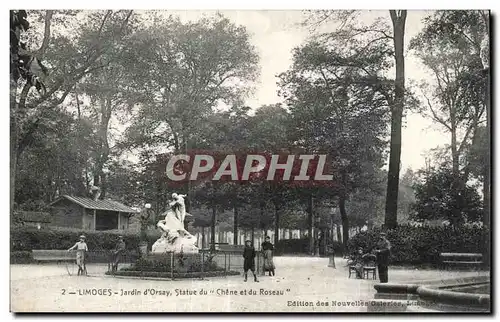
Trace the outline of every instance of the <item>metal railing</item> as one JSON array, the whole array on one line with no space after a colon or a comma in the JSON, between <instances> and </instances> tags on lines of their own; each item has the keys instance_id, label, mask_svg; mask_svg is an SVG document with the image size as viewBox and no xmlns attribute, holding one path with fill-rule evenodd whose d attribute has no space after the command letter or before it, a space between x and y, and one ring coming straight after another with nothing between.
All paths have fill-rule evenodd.
<instances>
[{"instance_id":1,"label":"metal railing","mask_svg":"<svg viewBox=\"0 0 500 322\"><path fill-rule=\"evenodd\" d=\"M220 250L210 250L201 250L197 253L187 254L180 252L167 252L159 254L154 254L150 253L137 258L132 266L119 268L117 271L111 269L113 261L109 261L108 268L108 275L123 276L166 278L173 280L177 278L195 278L204 279L208 277L226 277L232 275L239 275L243 273L243 257L241 252ZM264 273L262 269L263 260L262 253L258 252L255 260L256 268L256 274ZM124 260L119 263L132 262L129 260Z\"/></svg>"}]
</instances>

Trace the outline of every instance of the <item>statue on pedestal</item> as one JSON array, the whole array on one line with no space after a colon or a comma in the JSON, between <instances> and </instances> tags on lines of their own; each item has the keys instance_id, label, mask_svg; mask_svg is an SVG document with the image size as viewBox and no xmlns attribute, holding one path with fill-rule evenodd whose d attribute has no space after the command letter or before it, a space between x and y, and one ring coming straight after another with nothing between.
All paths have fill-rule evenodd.
<instances>
[{"instance_id":1,"label":"statue on pedestal","mask_svg":"<svg viewBox=\"0 0 500 322\"><path fill-rule=\"evenodd\" d=\"M173 201L169 203L170 207L164 214L166 219L158 221L157 225L163 232L161 237L152 245L152 253L178 252L189 253L198 253L198 248L196 245L196 238L187 231L184 227L184 221L186 216L192 216L186 212L185 202L184 199L187 195L180 195L176 193L172 194Z\"/></svg>"}]
</instances>

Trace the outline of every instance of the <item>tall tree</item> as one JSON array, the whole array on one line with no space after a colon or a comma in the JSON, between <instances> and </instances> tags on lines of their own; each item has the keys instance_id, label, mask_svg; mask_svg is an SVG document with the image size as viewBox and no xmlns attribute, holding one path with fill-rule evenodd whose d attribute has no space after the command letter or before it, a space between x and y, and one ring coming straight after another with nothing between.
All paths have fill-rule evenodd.
<instances>
[{"instance_id":1,"label":"tall tree","mask_svg":"<svg viewBox=\"0 0 500 322\"><path fill-rule=\"evenodd\" d=\"M423 87L423 94L426 99L429 113L432 119L446 129L450 136L450 153L454 178L453 184L456 201L464 198L465 189L470 173L470 160L465 159L472 142L478 135L479 126L483 121L485 109L484 94L485 88L483 70L480 57L472 45L465 43L457 43L452 35L446 32L437 35L432 32L435 26L431 23L411 42L411 46L424 64L432 72L434 85L428 85ZM457 223L461 221L461 207L466 206L459 203L454 210ZM477 33L471 35L472 39L476 36L476 42L481 43L482 35ZM426 92L432 93L432 97L427 96Z\"/></svg>"},{"instance_id":2,"label":"tall tree","mask_svg":"<svg viewBox=\"0 0 500 322\"><path fill-rule=\"evenodd\" d=\"M406 10L390 10L389 13L391 18L393 33L392 37L388 33L388 28L383 19L376 19L372 24L364 25L359 25L359 18L360 12L353 10L342 11L334 10L324 10L316 12L310 13L309 18L303 23L315 29L327 21L333 21L337 23L336 30L337 35L342 36L346 41L361 36L370 38L373 43L381 42L387 44L389 40L392 42L393 56L396 67L396 76L389 91L385 95L391 107L391 131L389 165L386 197L385 222L386 228L394 228L397 224L397 211L399 184L400 160L401 153L402 123L404 108L408 100L405 87L404 62L404 45L405 27L407 12ZM388 87L388 82L380 83L381 86Z\"/></svg>"},{"instance_id":3,"label":"tall tree","mask_svg":"<svg viewBox=\"0 0 500 322\"><path fill-rule=\"evenodd\" d=\"M176 152L192 149L203 143L205 131L199 131L206 127L207 117L213 114L216 108L223 103L230 106L241 101L249 91L257 74L257 65L258 57L254 48L250 43L249 36L245 28L234 24L222 16L203 18L196 22L182 23L178 18L160 19L135 39L149 49L141 52L143 71L149 77L142 87L149 98L140 105L132 125L127 129L128 145L133 147L162 148L173 148Z\"/></svg>"},{"instance_id":4,"label":"tall tree","mask_svg":"<svg viewBox=\"0 0 500 322\"><path fill-rule=\"evenodd\" d=\"M130 40L137 31L137 19L131 17L127 27L123 31L123 37L115 41L109 49L97 61L105 67L93 71L82 80L78 87L81 97L88 98L89 104L82 107L88 111L87 115L94 120L96 125L95 144L93 151L93 165L92 169L93 179L93 185L101 188L100 198L105 199L107 189L106 180L106 167L113 152L110 142L109 130L111 122L130 111L134 105L142 102L141 92L136 89L145 81L139 76L143 72L137 70L137 62L139 58L135 57L143 48L133 48L138 43ZM117 29L116 25L103 26L102 35L111 38ZM115 14L124 17L129 12L123 11ZM96 28L91 25L88 32Z\"/></svg>"},{"instance_id":5,"label":"tall tree","mask_svg":"<svg viewBox=\"0 0 500 322\"><path fill-rule=\"evenodd\" d=\"M407 13L407 10L390 10L390 14L393 28L393 37L395 64L396 70L394 97L394 101L391 107L391 129L390 150L388 176L386 200L385 221L385 225L388 230L397 227L397 212L399 185L400 164L402 135L402 122L405 98L405 70L404 47L405 26Z\"/></svg>"},{"instance_id":6,"label":"tall tree","mask_svg":"<svg viewBox=\"0 0 500 322\"><path fill-rule=\"evenodd\" d=\"M39 93L42 89L45 94L45 86L41 81L38 75L32 71L35 66L35 61L45 72L45 67L41 64L42 58L48 44L47 40L50 35L50 28L53 11L48 10L45 19L45 27L46 35L40 49L35 53L29 53L27 43L21 40L23 35L31 26L27 19L27 14L26 10L11 10L10 13L10 162L10 204L11 214L14 207L14 202L16 186L16 180L17 168L19 131L18 127L19 119L18 113L21 108L18 103L18 86L24 83L24 87L20 97L26 96L30 89L35 86Z\"/></svg>"},{"instance_id":7,"label":"tall tree","mask_svg":"<svg viewBox=\"0 0 500 322\"><path fill-rule=\"evenodd\" d=\"M291 69L280 76L282 91L292 115L293 128L291 141L295 142L295 146L311 153L325 153L331 156L332 167L335 171L335 186L326 189L305 187L309 195L307 202L310 216L310 227L314 222L312 216L311 197L317 202L319 197L329 194L330 198L337 197L342 220L344 243L349 237L349 224L346 204L352 192L362 185L368 185L376 170L382 166L384 142L388 110L388 97L391 93L387 86L388 82L382 73L391 66L388 55L389 49L387 43L364 37L352 38L352 29L349 33L337 32L322 35L308 42L294 51L294 62Z\"/></svg>"},{"instance_id":8,"label":"tall tree","mask_svg":"<svg viewBox=\"0 0 500 322\"><path fill-rule=\"evenodd\" d=\"M72 91L76 83L93 71L103 67L99 62L99 58L106 52L115 41L121 37L132 13L128 11L126 15L116 15L111 11L100 11L89 15L83 11L79 21L76 25L75 32L70 34L65 28L60 27L69 22L76 13L65 11L52 11L33 11L34 14L40 14L42 22L37 30L27 36L31 45L26 47L24 53L34 58L30 61L36 61L42 70L46 68L50 71L43 79L46 89L41 94L32 92L32 87L37 85L30 81L16 83L17 88L11 92L11 152L12 156L11 177L11 191L15 189L15 176L18 171L16 167L17 161L25 149L34 142L34 138L44 123L53 122L50 118L53 110L58 109ZM115 26L114 31L111 36L103 37L103 32L109 24ZM45 60L45 66L40 63L42 55ZM32 50L39 45L39 50Z\"/></svg>"}]
</instances>

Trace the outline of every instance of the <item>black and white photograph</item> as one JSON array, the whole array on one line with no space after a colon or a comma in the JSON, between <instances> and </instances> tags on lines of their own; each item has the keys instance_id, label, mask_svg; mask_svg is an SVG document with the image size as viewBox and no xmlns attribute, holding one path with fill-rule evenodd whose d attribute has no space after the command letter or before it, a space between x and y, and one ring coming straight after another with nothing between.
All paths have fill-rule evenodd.
<instances>
[{"instance_id":1,"label":"black and white photograph","mask_svg":"<svg viewBox=\"0 0 500 322\"><path fill-rule=\"evenodd\" d=\"M10 123L9 127L10 161L9 231L10 313L342 313L373 314L492 313L492 135L490 45L492 19L490 10L308 9L305 1L302 9L216 9L10 9Z\"/></svg>"}]
</instances>

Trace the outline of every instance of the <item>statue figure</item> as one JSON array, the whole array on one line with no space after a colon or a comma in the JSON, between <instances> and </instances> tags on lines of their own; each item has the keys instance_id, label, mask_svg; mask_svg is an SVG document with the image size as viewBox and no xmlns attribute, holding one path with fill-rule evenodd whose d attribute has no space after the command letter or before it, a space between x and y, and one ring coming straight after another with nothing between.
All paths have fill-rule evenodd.
<instances>
[{"instance_id":1,"label":"statue figure","mask_svg":"<svg viewBox=\"0 0 500 322\"><path fill-rule=\"evenodd\" d=\"M173 201L169 204L170 206L175 212L177 219L179 219L182 224L184 225L184 221L186 214L186 210L184 198L188 195L180 195L176 193L172 194Z\"/></svg>"},{"instance_id":2,"label":"statue figure","mask_svg":"<svg viewBox=\"0 0 500 322\"><path fill-rule=\"evenodd\" d=\"M152 253L162 253L172 251L178 252L197 253L198 249L195 244L197 239L184 228L184 222L185 216L190 216L190 214L186 213L184 199L187 195L180 195L173 192L172 196L174 200L169 203L170 207L164 214L166 219L158 221L157 225L163 232L161 237L152 245Z\"/></svg>"}]
</instances>

